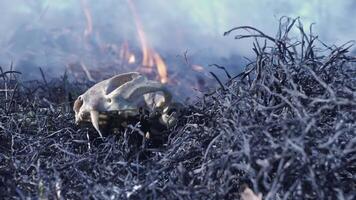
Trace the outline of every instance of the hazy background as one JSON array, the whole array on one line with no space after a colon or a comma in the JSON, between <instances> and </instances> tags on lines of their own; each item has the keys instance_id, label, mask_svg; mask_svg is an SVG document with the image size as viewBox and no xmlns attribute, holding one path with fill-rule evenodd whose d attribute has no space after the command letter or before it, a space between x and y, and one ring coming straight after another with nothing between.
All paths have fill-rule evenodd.
<instances>
[{"instance_id":1,"label":"hazy background","mask_svg":"<svg viewBox=\"0 0 356 200\"><path fill-rule=\"evenodd\" d=\"M250 25L260 29L271 35L275 34L279 18L284 15L292 17L300 16L304 24L308 26L312 23L316 23L315 28L321 39L329 43L340 44L356 38L356 0L350 0L259 0L253 1L247 0L132 0L136 7L149 43L157 51L166 59L173 55L182 55L186 51L200 65L204 66L213 62L217 63L221 60L231 59L235 55L249 56L250 47L248 42L236 41L231 37L222 37L225 31L236 26ZM91 69L100 65L99 59L111 60L111 56L99 55L92 46L99 44L114 44L119 45L126 41L133 47L139 47L133 16L128 6L127 0L89 0L85 1L75 0L1 0L0 5L2 12L0 20L0 65L4 67L9 66L12 61L17 68L28 72L27 77L31 77L35 68L42 67L53 76L63 73L66 63L70 61L83 60ZM87 7L91 12L93 23L93 29L90 48L84 41L83 37L87 24L83 8L83 2L87 2Z\"/></svg>"}]
</instances>

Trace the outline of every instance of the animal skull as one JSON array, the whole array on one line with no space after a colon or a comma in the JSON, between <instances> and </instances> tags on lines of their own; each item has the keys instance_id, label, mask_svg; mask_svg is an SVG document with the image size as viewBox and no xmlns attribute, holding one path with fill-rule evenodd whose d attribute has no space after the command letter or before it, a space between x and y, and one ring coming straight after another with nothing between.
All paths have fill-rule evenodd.
<instances>
[{"instance_id":1,"label":"animal skull","mask_svg":"<svg viewBox=\"0 0 356 200\"><path fill-rule=\"evenodd\" d=\"M172 97L170 92L161 84L155 81L147 80L147 78L136 72L129 72L131 73L120 74L96 84L89 89L83 94L78 97L74 104L73 109L75 113L75 122L78 124L85 121L93 123L92 124L102 138L102 134L99 128L99 113L105 113L115 111L120 115L126 116L134 116L138 114L140 107L144 106L149 109L160 108L163 112L160 119L160 122L168 126L172 125L176 120L176 113L169 113ZM163 95L156 93L161 91Z\"/></svg>"}]
</instances>

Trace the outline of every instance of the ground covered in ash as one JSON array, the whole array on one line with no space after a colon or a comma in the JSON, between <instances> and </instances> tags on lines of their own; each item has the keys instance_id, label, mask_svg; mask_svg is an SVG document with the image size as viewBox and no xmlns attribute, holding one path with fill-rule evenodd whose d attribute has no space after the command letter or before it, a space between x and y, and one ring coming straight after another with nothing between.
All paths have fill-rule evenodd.
<instances>
[{"instance_id":1,"label":"ground covered in ash","mask_svg":"<svg viewBox=\"0 0 356 200\"><path fill-rule=\"evenodd\" d=\"M83 198L102 199L239 199L242 188L249 187L257 194L261 193L264 199L356 199L356 59L348 54L350 43L340 46L327 46L311 33L303 30L299 21L283 18L277 36L271 37L252 27L237 27L225 35L241 34L235 38L253 38L255 59L250 62L242 73L236 76L226 73L230 80L224 84L213 74L220 86L214 92L207 94L194 104L187 106L178 124L166 133L164 144L156 144L148 139L142 142L137 124L121 130L121 134L107 134L104 139L100 139L94 129L76 126L71 108L74 99L90 85L68 83L66 76L56 80L44 80L23 83L17 79L21 76L15 71L1 71L0 127L0 193L3 198L79 199ZM291 32L299 31L299 35L292 37Z\"/></svg>"}]
</instances>

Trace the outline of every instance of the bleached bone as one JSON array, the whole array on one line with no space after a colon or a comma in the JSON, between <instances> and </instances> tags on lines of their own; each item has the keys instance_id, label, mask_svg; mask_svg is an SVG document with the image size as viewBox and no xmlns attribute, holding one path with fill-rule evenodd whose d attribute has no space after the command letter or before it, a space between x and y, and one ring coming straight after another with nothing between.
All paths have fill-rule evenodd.
<instances>
[{"instance_id":1,"label":"bleached bone","mask_svg":"<svg viewBox=\"0 0 356 200\"><path fill-rule=\"evenodd\" d=\"M131 72L129 73L121 74L100 82L93 86L84 93L78 97L74 104L73 109L75 113L75 121L77 124L84 121L91 122L92 124L102 138L102 135L99 125L99 113L104 113L113 111L117 111L127 117L137 115L141 106L145 106L152 110L157 107L161 108L163 111L160 122L168 126L170 126L176 122L175 113L168 113L172 97L169 91L161 84L155 81L147 80L147 78L136 72ZM163 95L156 93L161 91ZM155 103L151 103L155 100L159 101Z\"/></svg>"},{"instance_id":2,"label":"bleached bone","mask_svg":"<svg viewBox=\"0 0 356 200\"><path fill-rule=\"evenodd\" d=\"M262 195L261 193L257 194L252 191L249 187L245 187L245 188L240 195L241 199L242 200L262 200Z\"/></svg>"}]
</instances>

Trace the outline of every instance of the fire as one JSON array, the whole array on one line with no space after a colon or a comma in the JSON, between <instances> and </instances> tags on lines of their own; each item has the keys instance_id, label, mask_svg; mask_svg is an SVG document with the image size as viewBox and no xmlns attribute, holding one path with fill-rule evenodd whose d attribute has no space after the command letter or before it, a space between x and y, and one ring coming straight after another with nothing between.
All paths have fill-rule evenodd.
<instances>
[{"instance_id":1,"label":"fire","mask_svg":"<svg viewBox=\"0 0 356 200\"><path fill-rule=\"evenodd\" d=\"M134 54L132 53L131 52L128 44L126 40L121 46L120 50L120 54L119 55L120 59L127 63L132 64L136 63L136 58Z\"/></svg>"},{"instance_id":2,"label":"fire","mask_svg":"<svg viewBox=\"0 0 356 200\"><path fill-rule=\"evenodd\" d=\"M167 67L164 61L158 52L151 48L149 44L140 19L135 6L132 0L127 0L130 9L133 16L138 36L138 39L140 43L142 54L142 61L141 65L146 68L148 72L152 72L153 67L156 67L161 83L167 83L168 81ZM86 21L86 26L84 32L84 38L86 38L93 34L93 21L89 6L87 0L81 0L81 4ZM122 61L127 64L136 64L136 56L130 51L128 43L124 42L120 49L119 56Z\"/></svg>"},{"instance_id":3,"label":"fire","mask_svg":"<svg viewBox=\"0 0 356 200\"><path fill-rule=\"evenodd\" d=\"M139 39L141 46L143 56L142 61L142 65L148 67L153 67L154 63L154 62L151 55L151 51L147 42L146 36L143 30L143 27L141 22L136 11L136 9L132 1L131 0L127 0L128 4L134 18L135 23Z\"/></svg>"},{"instance_id":4,"label":"fire","mask_svg":"<svg viewBox=\"0 0 356 200\"><path fill-rule=\"evenodd\" d=\"M93 22L90 10L87 3L87 0L81 0L81 3L86 20L86 27L84 32L84 36L85 38L92 34L93 30Z\"/></svg>"},{"instance_id":5,"label":"fire","mask_svg":"<svg viewBox=\"0 0 356 200\"><path fill-rule=\"evenodd\" d=\"M155 66L157 67L157 70L160 77L160 81L163 83L168 83L167 67L165 63L161 57L158 52L157 52L149 46L145 33L143 30L143 27L140 19L137 13L135 6L131 0L127 0L128 4L133 16L135 23L139 39L141 45L142 55L142 66L146 67L151 68Z\"/></svg>"},{"instance_id":6,"label":"fire","mask_svg":"<svg viewBox=\"0 0 356 200\"><path fill-rule=\"evenodd\" d=\"M136 61L135 55L134 54L130 54L128 59L128 63L131 64L135 63Z\"/></svg>"},{"instance_id":7,"label":"fire","mask_svg":"<svg viewBox=\"0 0 356 200\"><path fill-rule=\"evenodd\" d=\"M167 83L168 81L167 71L166 68L167 68L165 63L159 54L155 52L154 55L154 59L157 67L158 73L160 77L161 83Z\"/></svg>"}]
</instances>

